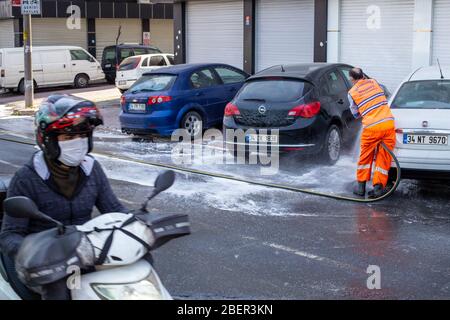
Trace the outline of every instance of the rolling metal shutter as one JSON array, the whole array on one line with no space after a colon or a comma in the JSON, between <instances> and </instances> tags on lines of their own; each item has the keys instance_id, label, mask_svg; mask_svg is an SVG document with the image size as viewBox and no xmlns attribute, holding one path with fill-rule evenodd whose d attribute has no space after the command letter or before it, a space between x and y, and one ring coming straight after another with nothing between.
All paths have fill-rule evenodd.
<instances>
[{"instance_id":1,"label":"rolling metal shutter","mask_svg":"<svg viewBox=\"0 0 450 320\"><path fill-rule=\"evenodd\" d=\"M314 48L314 0L281 0L277 1L269 0L258 0L256 6L256 72L274 65L294 63L304 63L313 62Z\"/></svg>"},{"instance_id":2,"label":"rolling metal shutter","mask_svg":"<svg viewBox=\"0 0 450 320\"><path fill-rule=\"evenodd\" d=\"M122 26L121 35L118 42L121 43L125 43L142 44L142 24L140 19L96 19L96 41L97 45L96 50L96 55L98 60L101 61L103 51L106 46L115 45L118 32L119 26Z\"/></svg>"},{"instance_id":3,"label":"rolling metal shutter","mask_svg":"<svg viewBox=\"0 0 450 320\"><path fill-rule=\"evenodd\" d=\"M187 36L187 62L192 63L217 62L229 64L239 68L243 68L243 0L237 1L191 1L187 2L186 34Z\"/></svg>"},{"instance_id":4,"label":"rolling metal shutter","mask_svg":"<svg viewBox=\"0 0 450 320\"><path fill-rule=\"evenodd\" d=\"M396 88L407 75L411 72L413 39L414 0L342 0L340 15L340 61L349 64L361 67L369 75L385 85L392 91ZM379 28L373 28L374 24L370 23L370 18L376 8L380 9L380 21Z\"/></svg>"},{"instance_id":5,"label":"rolling metal shutter","mask_svg":"<svg viewBox=\"0 0 450 320\"><path fill-rule=\"evenodd\" d=\"M165 53L174 53L173 46L174 42L173 35L173 30L174 28L172 19L150 19L150 37L151 37L150 41L151 45L153 45L157 47Z\"/></svg>"},{"instance_id":6,"label":"rolling metal shutter","mask_svg":"<svg viewBox=\"0 0 450 320\"><path fill-rule=\"evenodd\" d=\"M63 45L78 46L87 49L87 32L86 19L81 19L81 29L67 29L67 19L63 18L32 18L32 29L33 45L36 46L59 45Z\"/></svg>"},{"instance_id":7,"label":"rolling metal shutter","mask_svg":"<svg viewBox=\"0 0 450 320\"><path fill-rule=\"evenodd\" d=\"M11 19L0 20L0 48L12 48L15 46L14 41L14 21L15 20Z\"/></svg>"},{"instance_id":8,"label":"rolling metal shutter","mask_svg":"<svg viewBox=\"0 0 450 320\"><path fill-rule=\"evenodd\" d=\"M437 59L439 59L441 65L450 66L450 1L446 0L435 0L434 5L434 17L433 21L432 44L432 63L433 65L437 64Z\"/></svg>"}]
</instances>

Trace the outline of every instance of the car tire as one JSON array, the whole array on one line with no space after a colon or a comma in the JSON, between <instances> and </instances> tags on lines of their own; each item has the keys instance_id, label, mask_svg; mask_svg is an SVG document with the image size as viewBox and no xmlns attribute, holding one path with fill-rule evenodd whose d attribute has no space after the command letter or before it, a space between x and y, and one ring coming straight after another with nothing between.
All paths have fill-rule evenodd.
<instances>
[{"instance_id":1,"label":"car tire","mask_svg":"<svg viewBox=\"0 0 450 320\"><path fill-rule=\"evenodd\" d=\"M76 88L84 88L88 87L89 83L89 78L87 75L83 74L79 74L75 77L74 82L75 89Z\"/></svg>"},{"instance_id":2,"label":"car tire","mask_svg":"<svg viewBox=\"0 0 450 320\"><path fill-rule=\"evenodd\" d=\"M321 157L324 163L328 165L333 165L339 160L342 148L342 135L339 127L333 124L329 128L326 135L322 149L321 153Z\"/></svg>"},{"instance_id":3,"label":"car tire","mask_svg":"<svg viewBox=\"0 0 450 320\"><path fill-rule=\"evenodd\" d=\"M115 84L115 78L111 77L106 77L106 80L108 84Z\"/></svg>"},{"instance_id":4,"label":"car tire","mask_svg":"<svg viewBox=\"0 0 450 320\"><path fill-rule=\"evenodd\" d=\"M17 86L16 92L21 95L24 95L25 93L25 88L24 81L26 80L22 79L19 83L18 88ZM33 80L34 83L33 92L35 92L37 87L37 83Z\"/></svg>"},{"instance_id":5,"label":"car tire","mask_svg":"<svg viewBox=\"0 0 450 320\"><path fill-rule=\"evenodd\" d=\"M183 129L187 130L192 139L193 139L197 138L201 136L203 132L203 119L201 115L197 112L195 111L190 111L184 115L182 119L180 124L180 128Z\"/></svg>"}]
</instances>

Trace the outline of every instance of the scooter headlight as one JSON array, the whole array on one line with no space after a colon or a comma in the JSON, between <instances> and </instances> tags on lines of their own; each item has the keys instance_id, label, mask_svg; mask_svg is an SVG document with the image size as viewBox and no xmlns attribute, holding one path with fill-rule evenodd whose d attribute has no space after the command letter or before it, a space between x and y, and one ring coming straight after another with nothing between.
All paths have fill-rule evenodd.
<instances>
[{"instance_id":1,"label":"scooter headlight","mask_svg":"<svg viewBox=\"0 0 450 320\"><path fill-rule=\"evenodd\" d=\"M161 290L155 277L151 274L148 278L135 283L119 284L92 284L92 288L99 297L104 300L163 300L163 294Z\"/></svg>"}]
</instances>

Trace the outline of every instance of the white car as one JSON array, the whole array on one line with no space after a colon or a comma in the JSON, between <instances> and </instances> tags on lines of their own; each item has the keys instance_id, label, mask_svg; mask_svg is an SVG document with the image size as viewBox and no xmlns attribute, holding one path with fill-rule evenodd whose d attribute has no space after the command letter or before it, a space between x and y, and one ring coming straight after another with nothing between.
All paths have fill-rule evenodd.
<instances>
[{"instance_id":1,"label":"white car","mask_svg":"<svg viewBox=\"0 0 450 320\"><path fill-rule=\"evenodd\" d=\"M151 54L141 55L129 57L122 61L117 71L116 80L116 87L122 92L127 90L145 73L165 66L169 66L174 64L174 54L163 54Z\"/></svg>"},{"instance_id":2,"label":"white car","mask_svg":"<svg viewBox=\"0 0 450 320\"><path fill-rule=\"evenodd\" d=\"M99 62L84 49L80 47L70 46L35 46L32 52L33 76L35 86L40 87L47 87L65 85L72 85L78 88L83 88L88 86L90 82L98 81L106 78ZM14 90L23 94L25 90L24 73L24 48L0 48L0 89Z\"/></svg>"},{"instance_id":3,"label":"white car","mask_svg":"<svg viewBox=\"0 0 450 320\"><path fill-rule=\"evenodd\" d=\"M396 152L402 171L402 178L447 178L450 174L450 146L449 142L450 134L450 68L440 68L436 66L420 68L408 76L390 99L391 108L396 120Z\"/></svg>"}]
</instances>

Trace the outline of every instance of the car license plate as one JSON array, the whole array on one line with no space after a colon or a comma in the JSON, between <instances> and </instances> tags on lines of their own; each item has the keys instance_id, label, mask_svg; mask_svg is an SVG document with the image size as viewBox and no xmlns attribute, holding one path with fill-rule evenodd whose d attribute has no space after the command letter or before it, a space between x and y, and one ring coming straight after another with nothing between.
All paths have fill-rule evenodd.
<instances>
[{"instance_id":1,"label":"car license plate","mask_svg":"<svg viewBox=\"0 0 450 320\"><path fill-rule=\"evenodd\" d=\"M403 137L403 143L406 144L430 145L448 145L448 140L449 140L447 135L428 135L408 134L404 134Z\"/></svg>"},{"instance_id":2,"label":"car license plate","mask_svg":"<svg viewBox=\"0 0 450 320\"><path fill-rule=\"evenodd\" d=\"M266 143L277 143L278 141L278 136L276 135L267 135L259 134L261 135L255 134L251 135L248 135L247 138L247 142L252 143L259 143L257 142Z\"/></svg>"},{"instance_id":3,"label":"car license plate","mask_svg":"<svg viewBox=\"0 0 450 320\"><path fill-rule=\"evenodd\" d=\"M126 81L124 80L120 80L119 83L119 85L126 85Z\"/></svg>"},{"instance_id":4,"label":"car license plate","mask_svg":"<svg viewBox=\"0 0 450 320\"><path fill-rule=\"evenodd\" d=\"M129 112L130 111L145 112L146 108L146 104L132 103L130 103L128 107Z\"/></svg>"}]
</instances>

